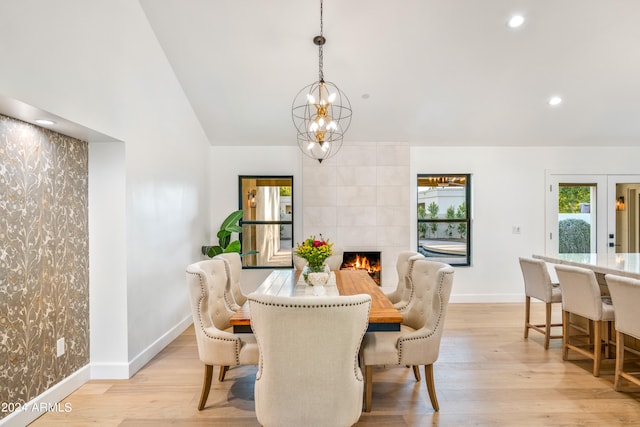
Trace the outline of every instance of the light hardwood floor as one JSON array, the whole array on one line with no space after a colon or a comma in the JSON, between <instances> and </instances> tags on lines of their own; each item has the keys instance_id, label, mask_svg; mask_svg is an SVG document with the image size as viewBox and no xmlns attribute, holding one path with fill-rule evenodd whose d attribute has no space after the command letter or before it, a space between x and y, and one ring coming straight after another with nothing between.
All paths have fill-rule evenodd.
<instances>
[{"instance_id":1,"label":"light hardwood floor","mask_svg":"<svg viewBox=\"0 0 640 427\"><path fill-rule=\"evenodd\" d=\"M361 416L358 426L514 426L640 426L640 387L625 384L625 392L614 392L613 387L614 360L605 361L599 378L592 377L590 360L561 361L561 340L552 340L548 351L544 351L542 334L531 332L528 341L523 338L524 304L450 304L439 359L433 367L440 411L436 414L430 405L424 382L416 383L411 370L404 367L374 369L373 411ZM199 426L258 426L254 411L253 390L256 367L231 368L224 382L217 382L217 368L206 409L196 410L204 369L198 355L192 326L166 348L130 380L112 381L90 381L66 399L73 409L68 413L49 413L34 422L34 426ZM532 304L532 320L543 320L544 305ZM560 321L560 307L554 307L554 321ZM580 355L570 354L572 359L582 359Z\"/></svg>"}]
</instances>

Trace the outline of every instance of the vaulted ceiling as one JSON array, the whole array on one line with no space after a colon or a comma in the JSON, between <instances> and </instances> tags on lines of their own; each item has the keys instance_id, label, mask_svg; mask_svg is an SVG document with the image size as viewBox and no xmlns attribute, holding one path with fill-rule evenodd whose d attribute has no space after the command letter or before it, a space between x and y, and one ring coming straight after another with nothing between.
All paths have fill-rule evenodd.
<instances>
[{"instance_id":1,"label":"vaulted ceiling","mask_svg":"<svg viewBox=\"0 0 640 427\"><path fill-rule=\"evenodd\" d=\"M324 74L350 97L354 117L344 141L408 141L413 145L580 146L631 146L640 144L640 0L324 0ZM291 119L291 103L300 89L318 79L318 50L311 39L319 33L320 0L140 0L145 14L212 145L295 145L296 132ZM526 17L519 29L510 29L505 22L516 12ZM547 101L556 94L564 101L553 108Z\"/></svg>"}]
</instances>

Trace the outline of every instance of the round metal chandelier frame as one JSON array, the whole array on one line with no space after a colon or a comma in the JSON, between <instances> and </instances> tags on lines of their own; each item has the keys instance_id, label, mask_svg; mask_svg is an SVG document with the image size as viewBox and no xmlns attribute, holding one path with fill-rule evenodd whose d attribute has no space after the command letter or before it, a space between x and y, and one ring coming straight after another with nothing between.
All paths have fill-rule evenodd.
<instances>
[{"instance_id":1,"label":"round metal chandelier frame","mask_svg":"<svg viewBox=\"0 0 640 427\"><path fill-rule=\"evenodd\" d=\"M323 35L323 0L320 0L320 35L314 37L313 41L319 48L319 80L301 89L294 99L292 106L292 118L297 131L297 142L303 154L320 162L334 156L342 147L344 134L350 126L352 114L351 105L347 96L334 83L325 81L323 71L323 47L326 41Z\"/></svg>"}]
</instances>

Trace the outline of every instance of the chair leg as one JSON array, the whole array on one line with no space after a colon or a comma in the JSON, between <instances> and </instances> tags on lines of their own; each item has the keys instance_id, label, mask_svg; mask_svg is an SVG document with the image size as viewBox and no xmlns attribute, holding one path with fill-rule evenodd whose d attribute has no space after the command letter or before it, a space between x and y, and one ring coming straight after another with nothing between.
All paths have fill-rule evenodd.
<instances>
[{"instance_id":1,"label":"chair leg","mask_svg":"<svg viewBox=\"0 0 640 427\"><path fill-rule=\"evenodd\" d=\"M372 400L372 375L373 365L365 365L365 412L371 412Z\"/></svg>"},{"instance_id":2,"label":"chair leg","mask_svg":"<svg viewBox=\"0 0 640 427\"><path fill-rule=\"evenodd\" d=\"M524 334L524 338L527 339L528 338L530 321L530 306L531 300L530 296L526 296L525 305L525 319Z\"/></svg>"},{"instance_id":3,"label":"chair leg","mask_svg":"<svg viewBox=\"0 0 640 427\"><path fill-rule=\"evenodd\" d=\"M220 366L220 368L218 380L221 382L223 382L226 374L229 368L229 366Z\"/></svg>"},{"instance_id":4,"label":"chair leg","mask_svg":"<svg viewBox=\"0 0 640 427\"><path fill-rule=\"evenodd\" d=\"M624 363L624 336L620 331L616 331L616 354L614 388L615 392L620 390L620 378Z\"/></svg>"},{"instance_id":5,"label":"chair leg","mask_svg":"<svg viewBox=\"0 0 640 427\"><path fill-rule=\"evenodd\" d=\"M433 372L433 365L429 364L424 366L425 377L427 389L430 399L433 408L436 412L439 411L439 407L436 395Z\"/></svg>"},{"instance_id":6,"label":"chair leg","mask_svg":"<svg viewBox=\"0 0 640 427\"><path fill-rule=\"evenodd\" d=\"M563 360L568 360L568 352L569 348L568 347L570 334L569 331L570 326L569 323L570 319L569 318L569 313L563 309L562 313L563 333L563 345L562 356Z\"/></svg>"},{"instance_id":7,"label":"chair leg","mask_svg":"<svg viewBox=\"0 0 640 427\"><path fill-rule=\"evenodd\" d=\"M599 321L593 321L594 329L593 327L594 337L594 358L593 377L598 377L599 376L601 357L602 357L601 352L601 346L602 340L601 333L601 329L604 325L605 322Z\"/></svg>"},{"instance_id":8,"label":"chair leg","mask_svg":"<svg viewBox=\"0 0 640 427\"><path fill-rule=\"evenodd\" d=\"M212 381L213 369L213 365L205 365L203 384L203 389L202 387L201 395L198 406L198 410L202 410L206 403L209 393Z\"/></svg>"},{"instance_id":9,"label":"chair leg","mask_svg":"<svg viewBox=\"0 0 640 427\"><path fill-rule=\"evenodd\" d=\"M604 332L605 354L606 359L610 359L611 357L611 343L610 328L611 322L607 321L603 321Z\"/></svg>"},{"instance_id":10,"label":"chair leg","mask_svg":"<svg viewBox=\"0 0 640 427\"><path fill-rule=\"evenodd\" d=\"M420 372L419 369L419 365L414 365L412 366L413 370L414 376L416 380L416 382L420 382L421 380Z\"/></svg>"},{"instance_id":11,"label":"chair leg","mask_svg":"<svg viewBox=\"0 0 640 427\"><path fill-rule=\"evenodd\" d=\"M545 339L544 346L545 350L549 348L549 344L551 332L551 324L552 304L550 303L546 303L546 313L545 334Z\"/></svg>"}]
</instances>

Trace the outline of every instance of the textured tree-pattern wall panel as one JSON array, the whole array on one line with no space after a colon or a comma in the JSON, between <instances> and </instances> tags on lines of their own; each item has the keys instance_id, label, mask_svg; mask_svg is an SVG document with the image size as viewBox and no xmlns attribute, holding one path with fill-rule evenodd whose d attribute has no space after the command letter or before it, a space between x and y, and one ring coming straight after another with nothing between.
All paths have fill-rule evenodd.
<instances>
[{"instance_id":1,"label":"textured tree-pattern wall panel","mask_svg":"<svg viewBox=\"0 0 640 427\"><path fill-rule=\"evenodd\" d=\"M88 143L0 115L0 401L18 404L27 402L89 363L89 268L88 245ZM56 357L56 341L64 336L66 351L62 356ZM8 414L0 413L0 419Z\"/></svg>"}]
</instances>

